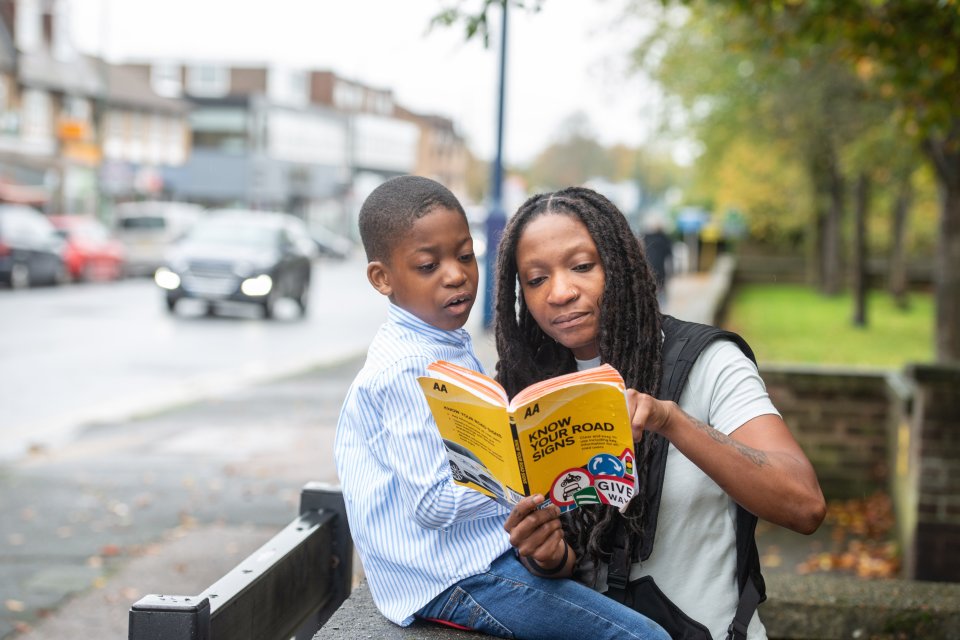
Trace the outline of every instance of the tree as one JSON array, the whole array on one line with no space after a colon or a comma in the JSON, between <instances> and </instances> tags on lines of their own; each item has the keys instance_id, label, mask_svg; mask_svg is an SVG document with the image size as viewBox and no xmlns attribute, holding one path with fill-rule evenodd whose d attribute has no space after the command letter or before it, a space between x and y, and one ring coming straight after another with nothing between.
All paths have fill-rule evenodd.
<instances>
[{"instance_id":1,"label":"tree","mask_svg":"<svg viewBox=\"0 0 960 640\"><path fill-rule=\"evenodd\" d=\"M836 58L873 86L878 93L896 101L903 133L915 140L934 169L941 197L938 243L935 268L936 330L936 356L940 362L960 362L960 175L960 45L960 3L954 0L794 0L790 2L756 3L749 0L710 0L712 4L732 9L739 15L748 17L777 42L832 45Z\"/></svg>"},{"instance_id":2,"label":"tree","mask_svg":"<svg viewBox=\"0 0 960 640\"><path fill-rule=\"evenodd\" d=\"M529 184L536 190L552 190L571 185L580 185L590 178L595 177L611 178L614 172L614 161L608 150L596 140L588 119L585 114L579 112L571 115L562 124L554 142L536 156L528 173Z\"/></svg>"}]
</instances>

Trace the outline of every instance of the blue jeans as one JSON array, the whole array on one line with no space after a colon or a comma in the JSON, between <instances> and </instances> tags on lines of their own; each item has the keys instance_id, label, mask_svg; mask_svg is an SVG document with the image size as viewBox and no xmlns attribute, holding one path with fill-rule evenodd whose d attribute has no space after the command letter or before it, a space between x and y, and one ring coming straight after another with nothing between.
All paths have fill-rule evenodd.
<instances>
[{"instance_id":1,"label":"blue jeans","mask_svg":"<svg viewBox=\"0 0 960 640\"><path fill-rule=\"evenodd\" d=\"M669 640L669 636L659 625L631 609L574 580L541 578L530 573L510 550L494 561L487 572L466 578L444 591L416 614L422 618L445 621L503 638L558 640Z\"/></svg>"}]
</instances>

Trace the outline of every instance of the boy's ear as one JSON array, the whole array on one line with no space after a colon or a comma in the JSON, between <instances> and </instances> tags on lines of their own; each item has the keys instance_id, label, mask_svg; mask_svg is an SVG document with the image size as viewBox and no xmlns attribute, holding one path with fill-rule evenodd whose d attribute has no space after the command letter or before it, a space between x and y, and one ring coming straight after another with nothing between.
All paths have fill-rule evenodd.
<instances>
[{"instance_id":1,"label":"boy's ear","mask_svg":"<svg viewBox=\"0 0 960 640\"><path fill-rule=\"evenodd\" d=\"M370 261L367 267L367 277L372 286L381 294L389 297L392 293L392 288L390 284L390 278L389 269L382 261Z\"/></svg>"}]
</instances>

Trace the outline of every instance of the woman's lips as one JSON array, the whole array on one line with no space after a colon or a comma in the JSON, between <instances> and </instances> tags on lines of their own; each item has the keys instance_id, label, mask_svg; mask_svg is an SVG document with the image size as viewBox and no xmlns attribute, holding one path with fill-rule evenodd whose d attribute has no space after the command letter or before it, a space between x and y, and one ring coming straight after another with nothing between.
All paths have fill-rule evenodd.
<instances>
[{"instance_id":1,"label":"woman's lips","mask_svg":"<svg viewBox=\"0 0 960 640\"><path fill-rule=\"evenodd\" d=\"M559 328L575 325L580 320L587 316L587 312L574 312L570 313L564 314L553 319L551 324Z\"/></svg>"}]
</instances>

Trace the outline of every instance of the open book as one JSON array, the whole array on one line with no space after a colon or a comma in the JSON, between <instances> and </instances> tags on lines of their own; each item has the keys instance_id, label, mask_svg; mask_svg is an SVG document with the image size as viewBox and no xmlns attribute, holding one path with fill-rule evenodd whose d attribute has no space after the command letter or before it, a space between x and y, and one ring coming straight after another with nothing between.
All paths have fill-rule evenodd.
<instances>
[{"instance_id":1,"label":"open book","mask_svg":"<svg viewBox=\"0 0 960 640\"><path fill-rule=\"evenodd\" d=\"M606 365L545 380L523 390L510 402L504 389L493 378L442 360L428 366L428 375L418 378L446 446L453 479L459 484L475 489L510 507L529 494L540 494L565 512L584 504L610 504L622 509L636 492L635 459L623 379L613 367Z\"/></svg>"}]
</instances>

